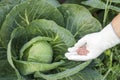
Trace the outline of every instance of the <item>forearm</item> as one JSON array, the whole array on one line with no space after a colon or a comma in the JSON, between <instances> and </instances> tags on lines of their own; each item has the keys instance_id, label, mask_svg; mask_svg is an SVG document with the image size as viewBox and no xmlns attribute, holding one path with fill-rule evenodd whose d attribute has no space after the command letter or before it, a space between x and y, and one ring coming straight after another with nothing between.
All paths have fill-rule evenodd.
<instances>
[{"instance_id":1,"label":"forearm","mask_svg":"<svg viewBox=\"0 0 120 80\"><path fill-rule=\"evenodd\" d=\"M115 32L120 39L120 12L112 21L112 26Z\"/></svg>"}]
</instances>

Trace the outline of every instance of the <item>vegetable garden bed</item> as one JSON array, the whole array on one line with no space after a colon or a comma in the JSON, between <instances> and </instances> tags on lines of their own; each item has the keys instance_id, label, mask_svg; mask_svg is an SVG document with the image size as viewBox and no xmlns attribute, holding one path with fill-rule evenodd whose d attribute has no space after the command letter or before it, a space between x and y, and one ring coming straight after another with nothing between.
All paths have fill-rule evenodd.
<instances>
[{"instance_id":1,"label":"vegetable garden bed","mask_svg":"<svg viewBox=\"0 0 120 80\"><path fill-rule=\"evenodd\" d=\"M104 26L111 22L111 21L120 11L120 0L0 0L0 80L120 80L120 44L114 47L105 51L101 56L93 60L85 61L87 62L79 61L79 62L67 60L64 55L68 48L74 45L80 38L89 33L97 32L101 30Z\"/></svg>"}]
</instances>

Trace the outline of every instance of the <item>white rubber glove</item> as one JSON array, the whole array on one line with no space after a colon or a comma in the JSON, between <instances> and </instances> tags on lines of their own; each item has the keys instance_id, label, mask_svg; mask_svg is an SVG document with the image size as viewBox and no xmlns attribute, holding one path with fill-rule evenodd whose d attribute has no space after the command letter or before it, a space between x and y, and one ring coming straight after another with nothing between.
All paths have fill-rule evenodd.
<instances>
[{"instance_id":1,"label":"white rubber glove","mask_svg":"<svg viewBox=\"0 0 120 80\"><path fill-rule=\"evenodd\" d=\"M92 33L85 36L77 42L74 46L75 47L68 48L68 52L66 54L65 52L65 56L70 60L79 61L85 61L97 58L99 55L107 49L112 47L120 43L120 39L119 38L114 31L112 25L110 24L108 24L104 29L99 32L95 33ZM85 43L86 45L86 49L90 52L88 53L86 54L88 55L81 55L76 52L77 49L84 45Z\"/></svg>"}]
</instances>

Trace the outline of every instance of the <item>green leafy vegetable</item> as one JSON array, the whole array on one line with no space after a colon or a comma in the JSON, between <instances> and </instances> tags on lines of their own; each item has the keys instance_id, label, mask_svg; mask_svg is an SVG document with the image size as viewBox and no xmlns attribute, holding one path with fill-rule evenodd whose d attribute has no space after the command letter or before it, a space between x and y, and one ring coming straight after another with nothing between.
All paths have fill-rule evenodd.
<instances>
[{"instance_id":1,"label":"green leafy vegetable","mask_svg":"<svg viewBox=\"0 0 120 80\"><path fill-rule=\"evenodd\" d=\"M101 25L98 20L94 18L88 10L84 7L80 5L74 4L66 4L60 5L57 1L53 0L20 0L20 3L11 9L4 20L3 20L0 32L1 42L3 46L1 47L5 47L6 50L7 48L7 56L6 56L9 63L15 71L18 78L18 80L41 80L45 79L50 80L62 79L61 80L74 79L78 80L80 75L78 74L87 67L91 62L92 61L82 62L76 62L67 60L64 55L67 50L67 48L73 46L78 39L79 39L86 34L94 32L101 30Z\"/></svg>"},{"instance_id":2,"label":"green leafy vegetable","mask_svg":"<svg viewBox=\"0 0 120 80\"><path fill-rule=\"evenodd\" d=\"M22 2L22 0L2 0L0 3L0 29L1 27L1 26L3 23L6 16L14 6Z\"/></svg>"},{"instance_id":3,"label":"green leafy vegetable","mask_svg":"<svg viewBox=\"0 0 120 80\"><path fill-rule=\"evenodd\" d=\"M4 32L7 34L1 34L1 36L2 42L5 47L7 47L7 45L10 39L10 35L13 30L14 30L14 28L22 26L23 27L27 26L31 23L30 22L36 19L49 19L54 21L58 24L60 25L64 25L64 22L62 14L58 11L56 7L52 6L51 4L44 0L30 0L23 2L24 3L18 5L12 9L10 13L7 15L6 19L3 24L1 29L1 33L5 33Z\"/></svg>"},{"instance_id":4,"label":"green leafy vegetable","mask_svg":"<svg viewBox=\"0 0 120 80\"><path fill-rule=\"evenodd\" d=\"M35 73L35 77L42 77L47 80L56 80L61 79L65 77L68 77L77 73L81 70L85 68L86 65L87 67L88 63L89 65L91 61L87 61L87 62L81 64L71 69L68 69L62 72L55 74L45 75L41 73L37 72Z\"/></svg>"},{"instance_id":5,"label":"green leafy vegetable","mask_svg":"<svg viewBox=\"0 0 120 80\"><path fill-rule=\"evenodd\" d=\"M48 39L49 41L49 38L37 37L35 38L34 38L30 41L28 42L21 48L20 53L20 59L22 59L23 57L24 60L31 61L41 62L46 63L50 63L52 60L53 52L51 47L47 41Z\"/></svg>"},{"instance_id":6,"label":"green leafy vegetable","mask_svg":"<svg viewBox=\"0 0 120 80\"><path fill-rule=\"evenodd\" d=\"M0 73L1 71L0 76L0 80L16 80L17 78L17 77L13 69L8 62L6 52L7 52L5 48L2 47L2 46L0 42Z\"/></svg>"},{"instance_id":7,"label":"green leafy vegetable","mask_svg":"<svg viewBox=\"0 0 120 80\"><path fill-rule=\"evenodd\" d=\"M92 16L88 10L84 7L79 5L73 4L64 4L61 6L57 8L60 10L64 17L65 21L65 28L67 29L74 35L75 39L79 39L85 35L85 34L98 31L101 29L101 24L97 21L99 20L97 20L93 17Z\"/></svg>"},{"instance_id":8,"label":"green leafy vegetable","mask_svg":"<svg viewBox=\"0 0 120 80\"><path fill-rule=\"evenodd\" d=\"M42 19L40 20L36 20L32 22L31 22L30 26L29 26L25 28L19 28L19 27L14 30L12 34L12 38L10 44L9 42L8 53L8 59L11 64L17 71L17 74L19 70L22 75L27 75L33 73L37 71L47 71L55 68L60 65L64 63L64 62L59 60L63 60L61 59L58 60L61 62L59 62L53 59L53 57L58 57L56 56L60 55L64 57L63 53L66 52L67 48L68 47L74 44L75 42L74 38L71 33L67 30L57 25L55 22L47 20ZM39 47L39 49L37 49L41 51L36 51L36 47ZM18 46L17 46L18 44L22 44ZM70 40L69 42L68 44L68 40ZM26 38L26 41L22 41L25 40ZM24 42L28 41L27 42L27 43ZM60 32L63 31L62 33ZM24 36L26 35L27 37ZM40 37L37 36L39 35ZM22 30L22 34L21 32ZM13 56L13 60L12 58ZM63 34L65 35L62 35ZM38 37L35 37L36 36ZM34 37L36 38L33 38ZM30 40L31 39L33 40ZM15 49L17 50L14 50Z\"/></svg>"}]
</instances>

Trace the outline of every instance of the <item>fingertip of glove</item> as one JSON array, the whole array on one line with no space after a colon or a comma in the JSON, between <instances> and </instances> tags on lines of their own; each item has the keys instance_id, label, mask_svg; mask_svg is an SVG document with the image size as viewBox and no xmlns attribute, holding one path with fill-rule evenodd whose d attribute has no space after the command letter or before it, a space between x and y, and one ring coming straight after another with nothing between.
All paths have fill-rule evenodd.
<instances>
[{"instance_id":1,"label":"fingertip of glove","mask_svg":"<svg viewBox=\"0 0 120 80\"><path fill-rule=\"evenodd\" d=\"M67 49L69 50L67 51L72 52L74 52L78 49L76 47L72 47Z\"/></svg>"},{"instance_id":2,"label":"fingertip of glove","mask_svg":"<svg viewBox=\"0 0 120 80\"><path fill-rule=\"evenodd\" d=\"M68 52L66 54L65 52L65 57L69 59L69 57L76 55L77 55L77 52L70 52L72 53Z\"/></svg>"}]
</instances>

